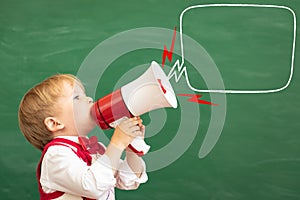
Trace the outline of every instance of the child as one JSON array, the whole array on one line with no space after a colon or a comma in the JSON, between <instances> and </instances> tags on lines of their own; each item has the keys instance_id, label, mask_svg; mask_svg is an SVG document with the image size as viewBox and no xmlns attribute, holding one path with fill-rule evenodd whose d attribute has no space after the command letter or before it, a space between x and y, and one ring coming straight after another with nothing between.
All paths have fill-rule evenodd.
<instances>
[{"instance_id":1,"label":"child","mask_svg":"<svg viewBox=\"0 0 300 200\"><path fill-rule=\"evenodd\" d=\"M138 188L140 183L145 183L148 178L146 172L144 161L127 147L135 137L144 135L145 128L140 117L135 117L124 121L117 126L107 148L103 147L97 142L86 142L88 133L96 126L96 124L90 113L93 102L91 98L86 96L83 85L74 75L61 74L50 77L34 87L25 94L19 106L19 123L22 133L31 144L42 151L42 155L37 170L37 174L40 196L40 200L60 199L67 199L71 200L84 199L114 199L114 187L127 190ZM126 150L126 157L124 161L120 159L121 155L124 150ZM91 149L97 144L96 150Z\"/></svg>"}]
</instances>

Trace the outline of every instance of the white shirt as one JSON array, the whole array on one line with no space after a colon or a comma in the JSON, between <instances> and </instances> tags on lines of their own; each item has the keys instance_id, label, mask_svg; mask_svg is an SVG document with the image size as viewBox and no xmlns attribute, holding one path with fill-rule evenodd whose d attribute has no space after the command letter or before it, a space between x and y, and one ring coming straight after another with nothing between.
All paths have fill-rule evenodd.
<instances>
[{"instance_id":1,"label":"white shirt","mask_svg":"<svg viewBox=\"0 0 300 200\"><path fill-rule=\"evenodd\" d=\"M138 178L129 166L126 160L121 160L116 178L114 177L109 158L105 155L103 155L94 160L91 166L89 166L74 153L71 148L60 145L50 146L44 156L41 167L41 173L40 182L45 193L48 193L56 191L60 191L77 196L83 196L100 200L105 199L114 199L114 187L127 190L136 189L140 183L145 183L148 179L146 172L145 162L142 160L143 168L142 176ZM77 136L65 136L60 138L68 139L79 144Z\"/></svg>"}]
</instances>

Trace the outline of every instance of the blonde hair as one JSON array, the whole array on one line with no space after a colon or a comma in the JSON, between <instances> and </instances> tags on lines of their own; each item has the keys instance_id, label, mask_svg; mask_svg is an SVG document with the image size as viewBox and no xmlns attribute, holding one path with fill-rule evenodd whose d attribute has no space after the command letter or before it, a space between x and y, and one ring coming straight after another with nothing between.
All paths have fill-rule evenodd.
<instances>
[{"instance_id":1,"label":"blonde hair","mask_svg":"<svg viewBox=\"0 0 300 200\"><path fill-rule=\"evenodd\" d=\"M59 105L57 103L58 98L63 96L63 84L67 82L73 87L77 83L83 88L81 83L78 78L73 75L69 74L57 74L59 75L54 75L46 79L32 88L25 94L20 103L18 115L19 125L22 133L29 142L35 147L42 150L47 143L53 139L53 132L49 131L44 124L44 120L48 117L54 116L55 112L59 109Z\"/></svg>"}]
</instances>

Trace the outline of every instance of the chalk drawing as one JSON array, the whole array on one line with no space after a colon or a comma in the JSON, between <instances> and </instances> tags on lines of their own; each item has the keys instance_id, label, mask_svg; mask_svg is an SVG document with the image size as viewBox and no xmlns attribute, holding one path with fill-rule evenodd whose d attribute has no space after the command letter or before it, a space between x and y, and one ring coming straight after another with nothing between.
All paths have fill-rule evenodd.
<instances>
[{"instance_id":1,"label":"chalk drawing","mask_svg":"<svg viewBox=\"0 0 300 200\"><path fill-rule=\"evenodd\" d=\"M180 17L180 25L179 29L180 35L181 62L178 60L175 62L168 74L168 78L170 79L173 77L175 78L175 82L178 82L183 75L185 76L188 87L192 90L196 92L209 93L223 93L246 94L259 94L272 93L279 92L287 88L290 84L293 76L294 66L295 45L296 37L296 15L294 11L290 8L286 6L272 5L249 4L205 4L203 5L196 5L188 7L181 12ZM285 85L279 88L264 90L216 90L210 89L206 90L194 88L190 83L187 69L184 63L184 47L182 34L183 34L182 22L184 14L188 11L193 9L200 8L206 8L209 7L247 7L268 8L283 9L287 10L291 12L293 16L293 37L292 52L291 59L290 74L288 80Z\"/></svg>"}]
</instances>

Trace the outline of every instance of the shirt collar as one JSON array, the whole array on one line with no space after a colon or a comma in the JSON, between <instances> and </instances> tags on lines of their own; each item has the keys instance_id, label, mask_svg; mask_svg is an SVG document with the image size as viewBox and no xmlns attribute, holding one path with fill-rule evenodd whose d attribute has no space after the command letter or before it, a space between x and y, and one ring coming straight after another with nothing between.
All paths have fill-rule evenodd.
<instances>
[{"instance_id":1,"label":"shirt collar","mask_svg":"<svg viewBox=\"0 0 300 200\"><path fill-rule=\"evenodd\" d=\"M78 136L58 136L54 138L59 138L68 139L69 140L77 143L80 144L78 138Z\"/></svg>"}]
</instances>

